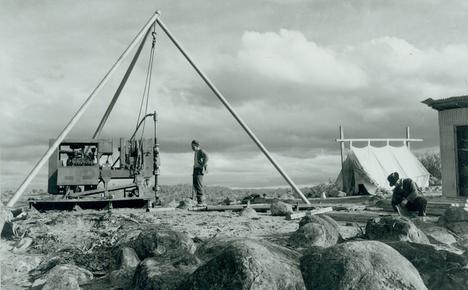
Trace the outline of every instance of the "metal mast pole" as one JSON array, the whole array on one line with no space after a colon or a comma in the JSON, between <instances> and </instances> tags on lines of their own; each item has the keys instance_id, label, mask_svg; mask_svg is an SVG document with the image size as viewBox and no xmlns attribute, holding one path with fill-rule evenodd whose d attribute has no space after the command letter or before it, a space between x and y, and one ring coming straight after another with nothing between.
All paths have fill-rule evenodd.
<instances>
[{"instance_id":1,"label":"metal mast pole","mask_svg":"<svg viewBox=\"0 0 468 290\"><path fill-rule=\"evenodd\" d=\"M209 79L198 67L187 53L159 18L156 21L169 38L195 70L207 85L237 121L253 141L277 170L297 194L306 204L311 204L301 191L285 172L273 158L269 152L264 146L261 142L245 123L237 114L222 94L214 85Z\"/></svg>"},{"instance_id":2,"label":"metal mast pole","mask_svg":"<svg viewBox=\"0 0 468 290\"><path fill-rule=\"evenodd\" d=\"M98 126L93 135L93 139L97 138L100 134L108 118L124 87L128 79L131 74L134 67L145 44L147 37L150 32L150 29L148 29L137 50L124 76L122 80L106 110Z\"/></svg>"},{"instance_id":3,"label":"metal mast pole","mask_svg":"<svg viewBox=\"0 0 468 290\"><path fill-rule=\"evenodd\" d=\"M110 69L104 77L81 106L53 143L37 163L19 187L14 195L7 204L8 207L12 207L23 193L29 184L36 175L40 169L48 160L52 154L78 121L89 105L98 93L121 63L122 61L130 52L154 23L160 15L159 11L156 11L142 28L122 54Z\"/></svg>"}]
</instances>

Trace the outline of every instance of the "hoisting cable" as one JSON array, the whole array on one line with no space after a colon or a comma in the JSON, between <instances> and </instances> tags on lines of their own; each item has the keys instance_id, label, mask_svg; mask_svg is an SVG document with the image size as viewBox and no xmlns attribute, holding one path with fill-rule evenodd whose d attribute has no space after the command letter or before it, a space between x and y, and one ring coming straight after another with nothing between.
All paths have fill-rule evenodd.
<instances>
[{"instance_id":1,"label":"hoisting cable","mask_svg":"<svg viewBox=\"0 0 468 290\"><path fill-rule=\"evenodd\" d=\"M152 71L154 59L154 55L155 47L156 40L155 25L153 25L153 29L152 36L153 38L148 65L147 69L145 82L143 94L141 99L138 117L137 117L135 130L138 130L139 124L142 121L143 121L143 126L141 136L141 140L143 137L144 130L145 124L145 120L144 120L140 120L140 119L142 115L143 105L145 102L145 112L142 116L146 116L148 108L149 101L149 97L151 82Z\"/></svg>"},{"instance_id":2,"label":"hoisting cable","mask_svg":"<svg viewBox=\"0 0 468 290\"><path fill-rule=\"evenodd\" d=\"M149 99L152 79L152 75L154 60L154 54L155 50L156 38L155 25L153 28L152 36L153 40L152 41L152 45L150 57L150 66L148 75L148 79L147 92L145 110L144 116L146 116L148 112ZM144 120L141 135L141 139L143 139L143 136L146 122Z\"/></svg>"}]
</instances>

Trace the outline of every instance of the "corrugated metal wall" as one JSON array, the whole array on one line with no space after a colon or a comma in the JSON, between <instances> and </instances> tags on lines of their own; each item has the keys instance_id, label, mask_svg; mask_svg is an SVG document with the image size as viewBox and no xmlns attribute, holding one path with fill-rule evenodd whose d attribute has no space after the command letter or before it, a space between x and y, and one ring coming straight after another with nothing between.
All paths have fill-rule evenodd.
<instances>
[{"instance_id":1,"label":"corrugated metal wall","mask_svg":"<svg viewBox=\"0 0 468 290\"><path fill-rule=\"evenodd\" d=\"M457 184L458 173L456 143L456 137L455 130L456 126L468 125L468 108L461 108L457 109L453 109L439 112L440 146L441 153L442 171L443 195L447 197L458 197L458 182Z\"/></svg>"}]
</instances>

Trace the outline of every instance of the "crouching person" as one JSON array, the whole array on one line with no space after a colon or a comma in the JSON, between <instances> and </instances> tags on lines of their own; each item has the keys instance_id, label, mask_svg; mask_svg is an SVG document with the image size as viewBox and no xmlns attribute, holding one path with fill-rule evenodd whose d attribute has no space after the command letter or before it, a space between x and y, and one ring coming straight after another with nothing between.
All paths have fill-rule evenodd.
<instances>
[{"instance_id":1,"label":"crouching person","mask_svg":"<svg viewBox=\"0 0 468 290\"><path fill-rule=\"evenodd\" d=\"M426 212L427 200L421 196L419 192L418 187L414 181L410 178L400 179L399 175L396 171L387 177L390 186L394 186L392 198L392 206L394 210L398 212L397 206L404 207L407 211L418 212L418 216L425 216Z\"/></svg>"}]
</instances>

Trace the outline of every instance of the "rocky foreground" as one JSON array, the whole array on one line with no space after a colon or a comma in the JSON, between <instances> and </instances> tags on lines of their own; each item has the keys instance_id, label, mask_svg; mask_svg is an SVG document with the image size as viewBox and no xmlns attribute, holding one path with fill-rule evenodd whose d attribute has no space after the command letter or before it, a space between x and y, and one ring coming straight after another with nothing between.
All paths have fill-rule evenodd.
<instances>
[{"instance_id":1,"label":"rocky foreground","mask_svg":"<svg viewBox=\"0 0 468 290\"><path fill-rule=\"evenodd\" d=\"M462 208L449 209L440 219L409 219L391 215L370 220L366 224L340 223L325 215L307 216L300 220L286 221L277 208L270 213L258 213L250 208L240 212L194 212L182 209L148 212L142 210L84 211L40 213L32 210L11 215L3 210L2 221L7 220L2 232L1 259L1 289L237 289L468 289L468 212Z\"/></svg>"}]
</instances>

